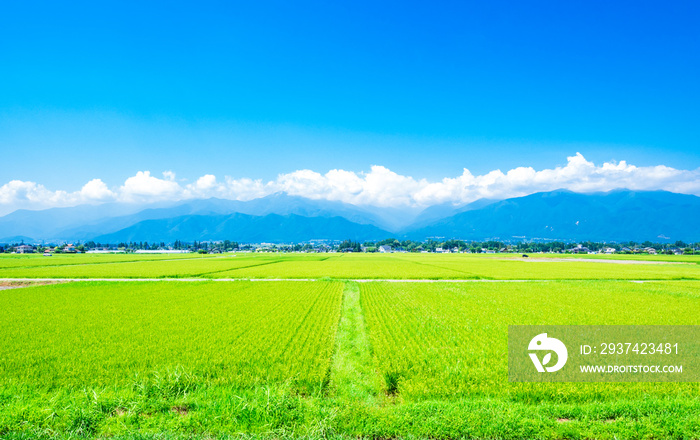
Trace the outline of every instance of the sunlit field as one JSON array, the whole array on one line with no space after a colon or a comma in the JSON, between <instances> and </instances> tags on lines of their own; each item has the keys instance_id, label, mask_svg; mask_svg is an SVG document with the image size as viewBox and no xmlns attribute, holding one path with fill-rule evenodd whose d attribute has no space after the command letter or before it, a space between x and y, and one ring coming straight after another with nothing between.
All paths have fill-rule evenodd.
<instances>
[{"instance_id":1,"label":"sunlit field","mask_svg":"<svg viewBox=\"0 0 700 440\"><path fill-rule=\"evenodd\" d=\"M27 286L27 279L51 278L56 283L0 290L0 437L14 438L106 437L111 438L236 438L249 435L265 438L637 438L700 438L700 383L512 383L507 378L507 329L513 324L670 324L697 325L700 314L700 257L691 256L565 256L388 254L257 254L209 255L126 255L0 256L0 276L5 287Z\"/></svg>"},{"instance_id":2,"label":"sunlit field","mask_svg":"<svg viewBox=\"0 0 700 440\"><path fill-rule=\"evenodd\" d=\"M518 254L352 254L318 253L309 254L240 253L205 255L194 254L164 255L106 255L96 254L42 256L38 255L0 255L0 278L214 278L233 279L284 278L391 279L517 280L558 279L643 279L647 280L700 279L700 256L674 256L533 254L525 258Z\"/></svg>"}]
</instances>

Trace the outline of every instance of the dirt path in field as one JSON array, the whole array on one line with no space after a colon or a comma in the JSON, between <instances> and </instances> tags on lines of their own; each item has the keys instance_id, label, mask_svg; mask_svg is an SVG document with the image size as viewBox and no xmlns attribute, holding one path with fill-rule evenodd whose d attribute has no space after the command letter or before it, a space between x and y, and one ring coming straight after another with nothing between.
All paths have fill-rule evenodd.
<instances>
[{"instance_id":1,"label":"dirt path in field","mask_svg":"<svg viewBox=\"0 0 700 440\"><path fill-rule=\"evenodd\" d=\"M4 290L22 288L37 285L42 285L55 284L60 283L65 281L61 280L53 280L55 279L47 280L21 279L2 279L0 282L0 291Z\"/></svg>"}]
</instances>

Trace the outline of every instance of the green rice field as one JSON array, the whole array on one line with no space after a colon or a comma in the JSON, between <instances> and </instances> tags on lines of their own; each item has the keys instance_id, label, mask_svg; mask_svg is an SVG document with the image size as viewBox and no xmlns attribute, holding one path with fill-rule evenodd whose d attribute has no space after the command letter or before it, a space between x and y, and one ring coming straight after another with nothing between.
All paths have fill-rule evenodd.
<instances>
[{"instance_id":1,"label":"green rice field","mask_svg":"<svg viewBox=\"0 0 700 440\"><path fill-rule=\"evenodd\" d=\"M507 381L507 326L519 324L576 325L698 325L700 318L700 256L603 256L521 255L347 254L259 254L207 255L0 255L0 407L0 439L102 438L147 439L309 438L438 439L467 438L512 439L700 439L700 383L519 383Z\"/></svg>"},{"instance_id":2,"label":"green rice field","mask_svg":"<svg viewBox=\"0 0 700 440\"><path fill-rule=\"evenodd\" d=\"M281 278L304 279L332 278L343 279L477 279L492 280L525 279L529 280L546 279L700 279L700 256L661 256L615 255L532 255L527 258L512 254L287 254L262 253L241 253L217 255L179 254L175 255L92 254L43 256L39 255L16 256L0 254L0 278L206 278L229 279L274 279Z\"/></svg>"}]
</instances>

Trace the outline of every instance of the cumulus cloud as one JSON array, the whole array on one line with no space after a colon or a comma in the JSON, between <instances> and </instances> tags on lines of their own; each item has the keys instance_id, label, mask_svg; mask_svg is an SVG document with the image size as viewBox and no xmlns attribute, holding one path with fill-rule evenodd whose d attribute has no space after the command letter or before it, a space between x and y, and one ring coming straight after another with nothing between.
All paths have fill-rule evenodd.
<instances>
[{"instance_id":1,"label":"cumulus cloud","mask_svg":"<svg viewBox=\"0 0 700 440\"><path fill-rule=\"evenodd\" d=\"M60 191L53 192L47 189L42 185L33 182L13 180L0 187L0 204L25 203L29 204L34 203L46 202L48 203L57 201L64 193Z\"/></svg>"},{"instance_id":2,"label":"cumulus cloud","mask_svg":"<svg viewBox=\"0 0 700 440\"><path fill-rule=\"evenodd\" d=\"M141 202L165 200L177 199L181 196L182 189L178 183L172 180L160 179L150 175L150 171L139 171L135 176L129 177L119 189L117 200L125 202Z\"/></svg>"},{"instance_id":3,"label":"cumulus cloud","mask_svg":"<svg viewBox=\"0 0 700 440\"><path fill-rule=\"evenodd\" d=\"M116 196L101 179L93 179L84 185L79 191L69 192L61 190L51 191L41 184L27 181L13 180L0 187L0 215L22 208L36 209L54 207L72 206L84 203L98 203L115 200Z\"/></svg>"},{"instance_id":4,"label":"cumulus cloud","mask_svg":"<svg viewBox=\"0 0 700 440\"><path fill-rule=\"evenodd\" d=\"M190 184L182 189L182 198L188 199L193 198L221 197L225 198L228 196L229 192L225 184L218 182L215 176L210 174L208 174L199 178L194 184Z\"/></svg>"},{"instance_id":5,"label":"cumulus cloud","mask_svg":"<svg viewBox=\"0 0 700 440\"><path fill-rule=\"evenodd\" d=\"M593 192L624 188L635 190L664 190L688 194L700 195L700 170L682 170L661 165L640 168L625 161L596 164L587 160L579 152L567 158L566 165L538 171L530 167L519 167L503 172L498 169L476 177L466 167L461 175L432 182L398 174L382 166L372 166L369 171L359 173L337 169L322 174L311 170L300 170L280 175L274 180L265 182L259 179L224 177L223 181L210 174L199 177L195 182L182 185L176 181L174 171L164 171L162 179L154 176L148 171L139 171L118 187L111 189L100 179L93 179L76 192L52 191L35 182L13 180L0 187L0 214L24 207L33 209L110 201L145 203L166 200L180 200L215 197L237 200L250 200L278 192L315 199L333 200L360 205L371 205L383 207L425 207L442 203L465 204L482 198L501 199L563 188L578 192Z\"/></svg>"},{"instance_id":6,"label":"cumulus cloud","mask_svg":"<svg viewBox=\"0 0 700 440\"><path fill-rule=\"evenodd\" d=\"M93 179L84 185L79 193L79 197L80 201L108 201L114 199L115 195L101 179Z\"/></svg>"}]
</instances>

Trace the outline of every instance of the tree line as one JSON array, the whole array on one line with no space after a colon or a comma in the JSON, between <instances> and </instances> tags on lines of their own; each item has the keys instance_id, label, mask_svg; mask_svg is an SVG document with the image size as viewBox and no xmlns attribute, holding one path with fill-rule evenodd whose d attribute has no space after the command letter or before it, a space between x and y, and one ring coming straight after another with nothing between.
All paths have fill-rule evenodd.
<instances>
[{"instance_id":1,"label":"tree line","mask_svg":"<svg viewBox=\"0 0 700 440\"><path fill-rule=\"evenodd\" d=\"M184 250L203 253L217 253L237 251L265 250L276 252L306 252L321 251L358 252L378 252L382 246L389 246L392 251L419 252L464 252L481 253L485 252L552 253L564 253L582 249L594 252L603 252L611 249L617 252L645 252L651 250L657 253L700 253L700 243L687 243L679 240L674 243L636 242L632 241L616 243L587 241L575 243L558 241L546 242L508 242L496 240L478 241L428 239L423 241L407 240L400 240L396 238L389 238L379 241L366 241L362 242L349 239L341 242L290 243L286 244L243 244L233 240L187 242L176 239L173 243L140 241L122 242L116 244L102 243L91 241L73 244L50 244L33 246L36 252L47 250L54 252L84 252L90 250L118 250L129 252L140 250ZM6 245L0 245L0 252L13 252L25 242Z\"/></svg>"}]
</instances>

